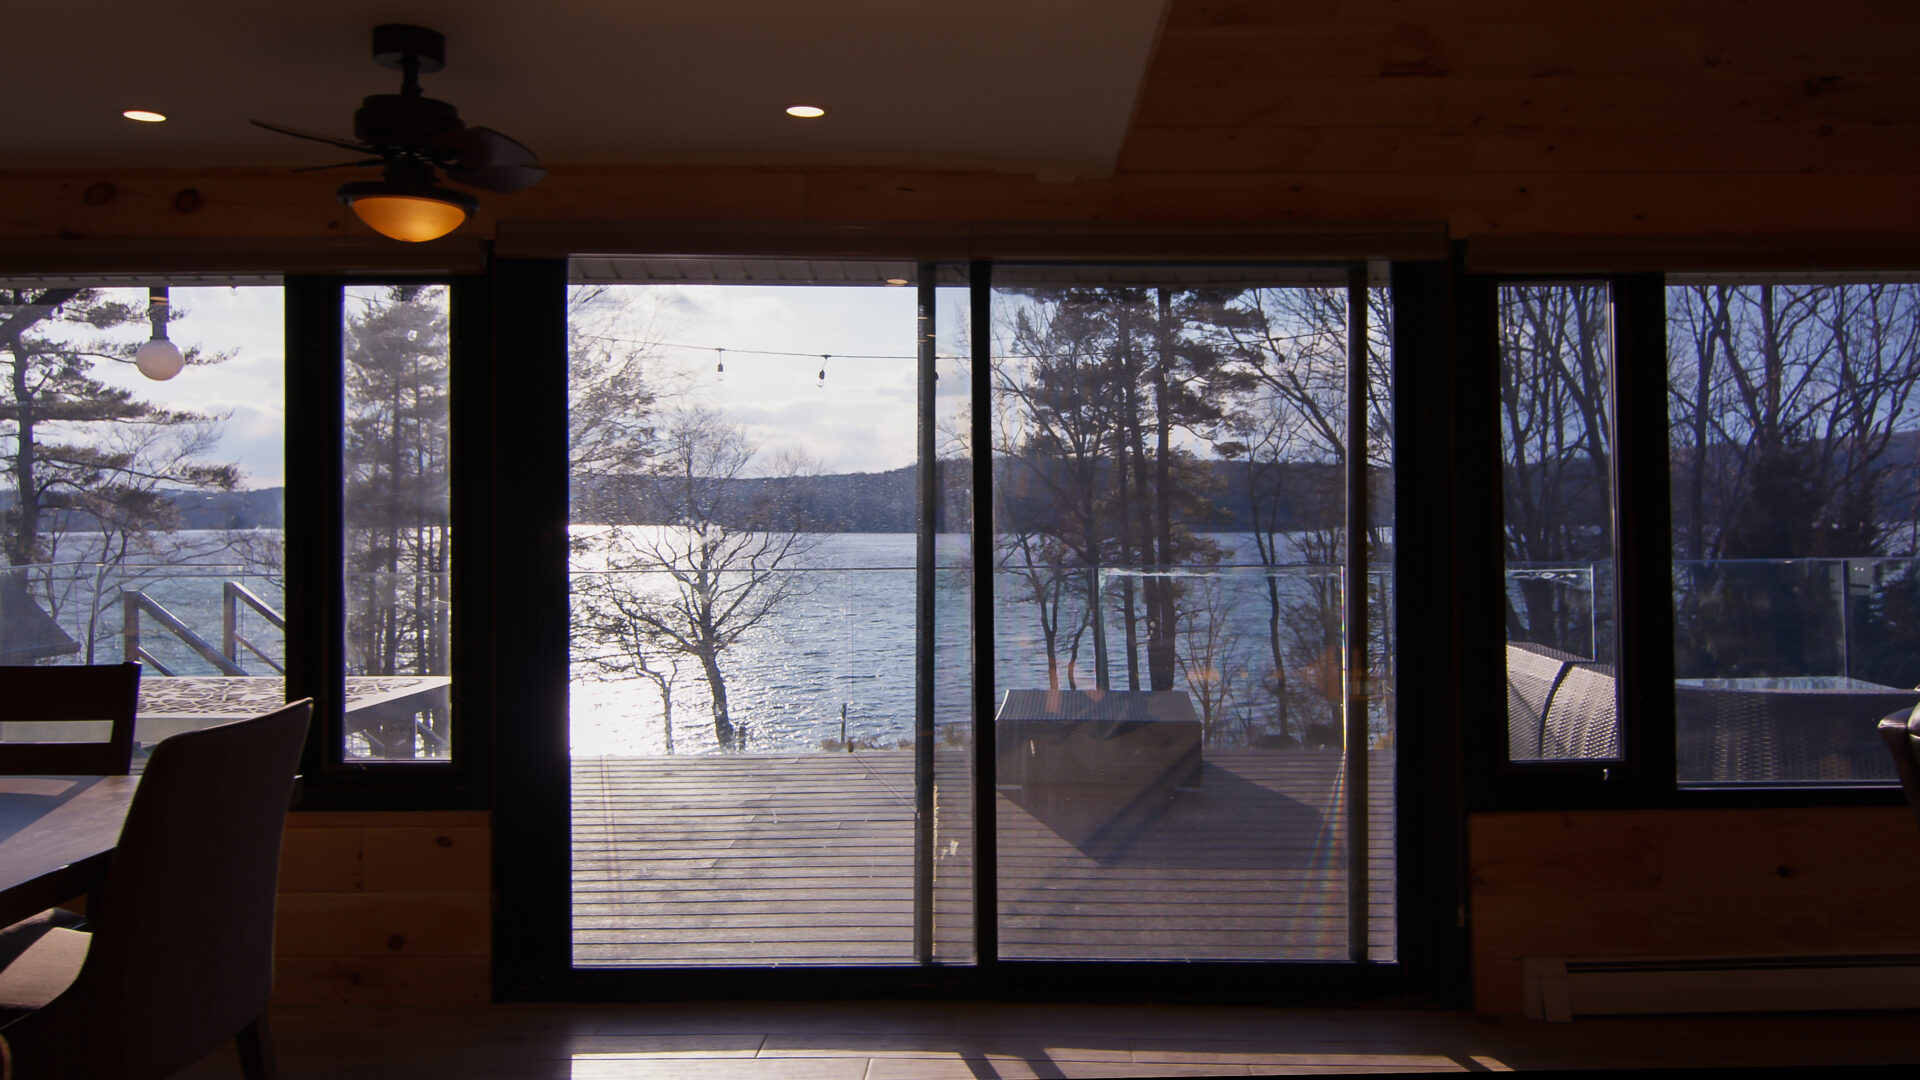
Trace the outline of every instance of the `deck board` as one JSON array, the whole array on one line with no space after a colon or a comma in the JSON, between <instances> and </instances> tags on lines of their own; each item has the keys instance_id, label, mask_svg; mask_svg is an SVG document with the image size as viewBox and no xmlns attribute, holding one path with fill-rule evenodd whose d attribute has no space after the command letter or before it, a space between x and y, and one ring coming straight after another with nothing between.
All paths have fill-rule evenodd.
<instances>
[{"instance_id":1,"label":"deck board","mask_svg":"<svg viewBox=\"0 0 1920 1080\"><path fill-rule=\"evenodd\" d=\"M574 959L579 966L912 964L913 781L910 751L835 753L578 759L572 767ZM1088 840L1060 810L1011 790L997 794L1001 952L1008 958L1141 959L1344 959L1347 955L1347 887L1342 759L1335 752L1239 750L1208 753L1201 789L1182 793L1161 817ZM943 748L936 774L935 955L963 961L971 949L971 794L964 757ZM1375 752L1370 770L1369 943L1375 957L1389 957L1393 942L1392 756Z\"/></svg>"}]
</instances>

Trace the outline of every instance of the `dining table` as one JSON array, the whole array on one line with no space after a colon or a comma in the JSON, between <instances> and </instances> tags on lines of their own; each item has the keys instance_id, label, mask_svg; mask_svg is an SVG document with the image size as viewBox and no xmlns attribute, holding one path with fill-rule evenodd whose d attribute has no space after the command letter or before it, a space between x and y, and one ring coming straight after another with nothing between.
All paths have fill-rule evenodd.
<instances>
[{"instance_id":1,"label":"dining table","mask_svg":"<svg viewBox=\"0 0 1920 1080\"><path fill-rule=\"evenodd\" d=\"M85 894L102 883L140 777L108 774L104 776L0 776L0 927Z\"/></svg>"}]
</instances>

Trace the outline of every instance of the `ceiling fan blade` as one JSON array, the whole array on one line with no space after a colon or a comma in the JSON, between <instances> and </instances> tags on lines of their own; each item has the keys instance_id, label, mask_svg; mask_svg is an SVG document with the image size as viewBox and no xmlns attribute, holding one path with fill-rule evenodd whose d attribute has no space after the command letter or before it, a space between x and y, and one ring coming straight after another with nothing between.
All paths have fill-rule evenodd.
<instances>
[{"instance_id":1,"label":"ceiling fan blade","mask_svg":"<svg viewBox=\"0 0 1920 1080\"><path fill-rule=\"evenodd\" d=\"M249 121L255 126L284 135L324 143L359 153L373 153L377 150L371 146L351 140L305 131L255 119Z\"/></svg>"},{"instance_id":2,"label":"ceiling fan blade","mask_svg":"<svg viewBox=\"0 0 1920 1080\"><path fill-rule=\"evenodd\" d=\"M517 164L496 166L480 169L449 167L445 170L448 178L454 182L484 190L502 193L516 192L532 186L545 177L546 170L534 166Z\"/></svg>"},{"instance_id":3,"label":"ceiling fan blade","mask_svg":"<svg viewBox=\"0 0 1920 1080\"><path fill-rule=\"evenodd\" d=\"M345 162L338 162L326 165L311 166L292 169L293 173L299 173L328 170L346 167L370 167L384 164L383 159L376 158Z\"/></svg>"},{"instance_id":4,"label":"ceiling fan blade","mask_svg":"<svg viewBox=\"0 0 1920 1080\"><path fill-rule=\"evenodd\" d=\"M467 127L438 136L433 142L435 149L452 155L447 163L468 170L482 170L499 167L532 166L537 160L536 155L523 144L495 130L484 127Z\"/></svg>"}]
</instances>

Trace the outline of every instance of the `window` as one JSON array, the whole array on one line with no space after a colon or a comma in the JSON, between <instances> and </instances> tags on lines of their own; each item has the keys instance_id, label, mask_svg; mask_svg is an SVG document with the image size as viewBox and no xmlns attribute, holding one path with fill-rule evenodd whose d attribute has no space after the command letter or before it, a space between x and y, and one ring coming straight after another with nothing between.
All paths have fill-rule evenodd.
<instances>
[{"instance_id":1,"label":"window","mask_svg":"<svg viewBox=\"0 0 1920 1080\"><path fill-rule=\"evenodd\" d=\"M571 620L571 962L574 967L904 965L971 961L970 611L972 574L967 549L965 292L954 272L906 264L611 259L576 261L568 302L568 457ZM934 468L932 515L922 518L924 465Z\"/></svg>"},{"instance_id":2,"label":"window","mask_svg":"<svg viewBox=\"0 0 1920 1080\"><path fill-rule=\"evenodd\" d=\"M1391 507L1357 500L1374 514L1356 536L1350 487L1392 467L1386 290L1350 287L1345 272L1277 280L1239 269L997 266L993 302L994 618L999 954L1013 960L1390 960L1395 943L1393 902L1391 624L1373 613L1390 609L1393 546ZM1356 326L1364 329L1357 386L1352 352Z\"/></svg>"},{"instance_id":3,"label":"window","mask_svg":"<svg viewBox=\"0 0 1920 1080\"><path fill-rule=\"evenodd\" d=\"M176 732L251 714L285 700L283 499L283 307L281 290L272 284L120 279L0 284L0 469L0 664L143 663L138 741L144 747ZM176 346L182 366L137 364L142 345L163 335Z\"/></svg>"},{"instance_id":4,"label":"window","mask_svg":"<svg viewBox=\"0 0 1920 1080\"><path fill-rule=\"evenodd\" d=\"M1593 797L1606 804L1707 798L1683 792L1825 788L1889 786L1894 772L1874 730L1880 719L1920 703L1912 590L1920 499L1914 388L1920 384L1920 287L1903 278L1680 275L1501 285L1497 290L1506 582L1506 759L1515 771L1560 777L1572 786L1534 792L1548 803ZM1549 768L1589 763L1584 775Z\"/></svg>"},{"instance_id":5,"label":"window","mask_svg":"<svg viewBox=\"0 0 1920 1080\"><path fill-rule=\"evenodd\" d=\"M449 291L445 285L352 286L345 291L344 418L341 443L344 511L345 699L342 756L351 761L445 760L451 753L450 705L451 565L449 386Z\"/></svg>"},{"instance_id":6,"label":"window","mask_svg":"<svg viewBox=\"0 0 1920 1080\"><path fill-rule=\"evenodd\" d=\"M1677 774L1681 784L1893 782L1893 765L1874 731L1879 718L1920 702L1920 580L1915 573L1920 547L1920 400L1920 286L1908 281L1676 278L1667 288Z\"/></svg>"},{"instance_id":7,"label":"window","mask_svg":"<svg viewBox=\"0 0 1920 1080\"><path fill-rule=\"evenodd\" d=\"M1613 362L1610 291L1605 284L1504 285L1499 291L1500 391L1506 623L1507 757L1515 761L1618 758L1620 751L1617 707L1613 487Z\"/></svg>"}]
</instances>

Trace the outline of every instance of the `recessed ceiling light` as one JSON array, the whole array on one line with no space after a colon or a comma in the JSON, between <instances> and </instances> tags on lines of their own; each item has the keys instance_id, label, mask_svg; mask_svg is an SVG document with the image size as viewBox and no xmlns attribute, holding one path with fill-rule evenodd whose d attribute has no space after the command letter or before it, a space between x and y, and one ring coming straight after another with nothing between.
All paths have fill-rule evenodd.
<instances>
[{"instance_id":1,"label":"recessed ceiling light","mask_svg":"<svg viewBox=\"0 0 1920 1080\"><path fill-rule=\"evenodd\" d=\"M168 118L163 114L154 111L137 109L123 110L122 116L131 120L150 123L164 122Z\"/></svg>"},{"instance_id":2,"label":"recessed ceiling light","mask_svg":"<svg viewBox=\"0 0 1920 1080\"><path fill-rule=\"evenodd\" d=\"M788 115L800 118L818 118L825 115L825 109L812 105L791 105L785 110Z\"/></svg>"},{"instance_id":3,"label":"recessed ceiling light","mask_svg":"<svg viewBox=\"0 0 1920 1080\"><path fill-rule=\"evenodd\" d=\"M909 280L904 278L893 277L885 279L885 283L890 286L904 286L910 284Z\"/></svg>"}]
</instances>

